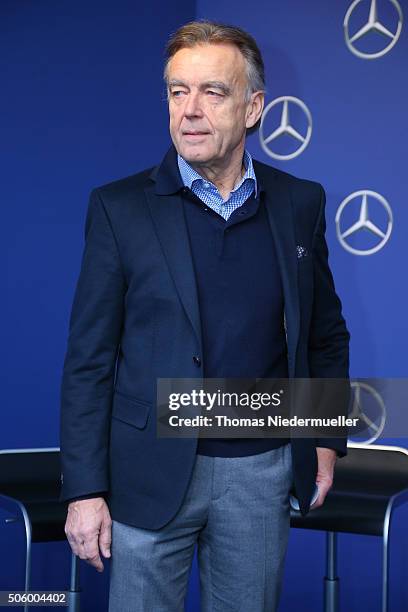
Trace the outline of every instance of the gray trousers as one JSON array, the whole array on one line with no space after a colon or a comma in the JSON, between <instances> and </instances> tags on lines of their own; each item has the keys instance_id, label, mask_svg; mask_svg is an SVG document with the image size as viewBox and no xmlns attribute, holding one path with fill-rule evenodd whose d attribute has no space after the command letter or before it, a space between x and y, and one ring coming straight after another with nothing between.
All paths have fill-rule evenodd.
<instances>
[{"instance_id":1,"label":"gray trousers","mask_svg":"<svg viewBox=\"0 0 408 612\"><path fill-rule=\"evenodd\" d=\"M289 492L292 482L291 445L287 445L261 454L243 457L223 458L197 455L191 479L183 502L176 516L160 530L139 529L113 520L110 573L109 612L182 612L196 543L200 578L201 612L274 612L278 607L290 525Z\"/></svg>"}]
</instances>

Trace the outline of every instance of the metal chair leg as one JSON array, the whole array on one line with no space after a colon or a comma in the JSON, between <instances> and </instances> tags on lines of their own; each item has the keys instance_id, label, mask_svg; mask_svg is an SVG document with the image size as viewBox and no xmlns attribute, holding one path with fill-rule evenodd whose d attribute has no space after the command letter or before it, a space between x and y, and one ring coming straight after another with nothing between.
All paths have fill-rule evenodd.
<instances>
[{"instance_id":1,"label":"metal chair leg","mask_svg":"<svg viewBox=\"0 0 408 612\"><path fill-rule=\"evenodd\" d=\"M324 579L324 612L339 612L339 579L337 575L337 532L326 532L326 575Z\"/></svg>"},{"instance_id":2,"label":"metal chair leg","mask_svg":"<svg viewBox=\"0 0 408 612\"><path fill-rule=\"evenodd\" d=\"M72 552L71 567L71 571L70 588L68 598L68 612L80 612L80 559Z\"/></svg>"},{"instance_id":3,"label":"metal chair leg","mask_svg":"<svg viewBox=\"0 0 408 612\"><path fill-rule=\"evenodd\" d=\"M388 612L388 597L389 591L388 587L389 569L389 549L388 540L383 539L383 551L382 574L382 612Z\"/></svg>"},{"instance_id":4,"label":"metal chair leg","mask_svg":"<svg viewBox=\"0 0 408 612\"><path fill-rule=\"evenodd\" d=\"M26 552L25 575L25 592L30 591L31 581L31 563L32 541L32 531L31 522L27 512L24 506L20 503L18 503L24 523L26 539ZM24 612L29 612L28 603L24 607Z\"/></svg>"},{"instance_id":5,"label":"metal chair leg","mask_svg":"<svg viewBox=\"0 0 408 612\"><path fill-rule=\"evenodd\" d=\"M29 591L31 582L31 561L32 539L32 529L31 522L24 504L18 500L2 494L0 494L0 502L2 508L11 514L11 517L5 519L6 524L19 522L23 522L25 531L26 543L25 573L24 588L26 592ZM24 607L24 611L28 612L28 606L27 603Z\"/></svg>"},{"instance_id":6,"label":"metal chair leg","mask_svg":"<svg viewBox=\"0 0 408 612\"><path fill-rule=\"evenodd\" d=\"M383 540L382 538L383 546L382 573L382 612L388 612L389 596L389 562L390 558L389 539L389 532L392 510L392 506L390 503L386 512L383 529Z\"/></svg>"}]
</instances>

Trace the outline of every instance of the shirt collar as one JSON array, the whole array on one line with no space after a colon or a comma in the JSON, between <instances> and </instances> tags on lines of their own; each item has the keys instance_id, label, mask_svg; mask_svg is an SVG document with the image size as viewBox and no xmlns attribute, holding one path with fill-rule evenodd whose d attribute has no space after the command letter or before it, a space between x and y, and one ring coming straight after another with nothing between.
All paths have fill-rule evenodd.
<instances>
[{"instance_id":1,"label":"shirt collar","mask_svg":"<svg viewBox=\"0 0 408 612\"><path fill-rule=\"evenodd\" d=\"M185 186L191 189L194 182L197 181L203 182L206 180L195 170L190 165L183 157L178 154L177 155L178 166L182 180ZM244 166L246 170L245 173L239 182L232 191L231 193L233 193L239 189L246 179L254 180L254 194L257 198L257 181L253 165L252 158L249 152L245 148L244 155Z\"/></svg>"}]
</instances>

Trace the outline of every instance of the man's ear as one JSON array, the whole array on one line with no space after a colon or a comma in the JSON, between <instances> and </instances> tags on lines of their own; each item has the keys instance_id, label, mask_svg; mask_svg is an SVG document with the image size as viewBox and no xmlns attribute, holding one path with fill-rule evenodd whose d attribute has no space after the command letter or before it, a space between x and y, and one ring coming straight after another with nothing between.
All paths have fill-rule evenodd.
<instances>
[{"instance_id":1,"label":"man's ear","mask_svg":"<svg viewBox=\"0 0 408 612\"><path fill-rule=\"evenodd\" d=\"M251 98L247 106L246 121L246 128L248 129L254 126L257 122L261 116L263 111L264 105L264 92L260 91L251 94Z\"/></svg>"}]
</instances>

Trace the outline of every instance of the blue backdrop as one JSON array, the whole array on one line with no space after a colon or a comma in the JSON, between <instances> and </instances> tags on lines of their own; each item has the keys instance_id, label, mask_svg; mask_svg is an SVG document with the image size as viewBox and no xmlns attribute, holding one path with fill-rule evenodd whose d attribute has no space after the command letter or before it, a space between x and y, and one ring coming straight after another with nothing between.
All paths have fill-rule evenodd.
<instances>
[{"instance_id":1,"label":"blue backdrop","mask_svg":"<svg viewBox=\"0 0 408 612\"><path fill-rule=\"evenodd\" d=\"M3 0L0 7L1 125L1 185L4 220L3 239L6 245L5 298L2 302L5 395L0 434L0 448L58 446L60 377L67 337L68 319L83 246L83 232L88 193L93 187L148 167L160 160L169 143L167 111L162 78L163 47L170 32L193 17L204 17L238 25L253 33L265 58L267 83L266 105L286 95L300 100L311 113L311 139L301 154L285 160L270 156L267 149L282 156L295 152L301 142L289 135L273 138L263 147L257 134L248 139L248 148L256 158L294 174L321 182L327 193L327 231L331 265L351 336L351 376L406 377L407 304L406 253L406 152L408 90L406 72L408 44L405 27L391 50L378 58L363 59L346 45L343 22L352 0L262 1L250 5L242 0L182 0L172 5L154 0L148 5L130 0L70 2ZM339 571L342 581L342 606L349 612L380 609L380 542L378 538L341 535L339 542ZM291 530L281 611L321 609L324 565L323 533ZM384 246L371 255L357 255L342 244L364 252L382 242L373 232L358 231L340 241L336 229L336 215L343 200L363 189L385 198L389 209L374 195L367 196L370 219L384 233L392 210L392 231ZM68 544L60 543L34 547L34 589L66 588L69 571ZM400 524L401 535L392 552L392 611L408 610L406 525ZM82 563L84 610L107 610L108 563L103 575ZM359 53L376 53L393 39L372 31L351 43ZM393 34L399 26L395 0L377 0L378 18ZM0 588L17 587L20 568L15 554L6 563L1 555ZM371 0L356 1L347 24L351 36L368 21ZM340 233L357 221L363 198L359 194L340 210ZM289 98L289 120L303 138L309 123L301 107ZM279 100L264 117L263 132L265 139L280 124L283 105ZM187 610L198 610L198 577L194 563ZM407 0L398 1L404 15L408 14Z\"/></svg>"}]
</instances>

